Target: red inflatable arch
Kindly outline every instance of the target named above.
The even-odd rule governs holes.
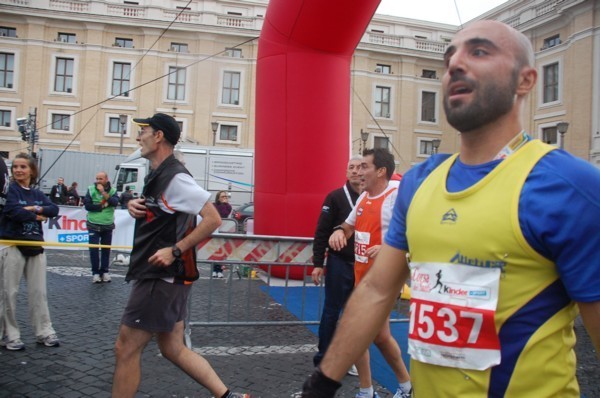
[[[344,169],[350,153],[350,67],[353,53],[381,0],[270,0],[259,42],[257,70],[255,169],[255,233],[266,235],[312,237],[325,194],[344,182]],[[290,276],[295,279],[303,279],[302,269],[292,269]],[[273,271],[274,276],[281,276],[286,272],[280,269]]]

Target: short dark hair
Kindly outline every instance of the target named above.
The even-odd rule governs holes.
[[[32,185],[36,182],[38,175],[38,167],[36,159],[26,153],[20,153],[16,155],[14,159],[24,159],[28,161],[28,166],[30,167],[31,171],[31,179],[30,184],[33,184]],[[11,168],[11,173],[12,171],[12,166]]]
[[[363,157],[373,155],[373,163],[377,169],[384,167],[386,168],[386,175],[388,182],[392,176],[395,171],[395,164],[394,157],[387,149],[383,148],[376,148],[374,149],[365,149],[363,152]]]

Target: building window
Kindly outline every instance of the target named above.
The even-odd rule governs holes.
[[[132,39],[124,38],[116,38],[115,41],[114,46],[118,47],[129,48],[133,48],[133,41]]]
[[[224,55],[227,56],[235,58],[242,58],[242,50],[238,48],[226,48]]]
[[[376,73],[387,74],[391,74],[391,66],[389,65],[381,64],[377,64],[375,71]]]
[[[12,115],[11,111],[9,110],[0,110],[0,127],[11,127]]]
[[[183,67],[169,67],[168,88],[167,99],[172,100],[185,100],[186,69]]]
[[[57,58],[56,61],[55,77],[54,92],[62,92],[71,93],[73,88],[74,59],[66,58]]]
[[[70,115],[66,114],[59,114],[53,113],[51,116],[51,128],[54,130],[58,130],[69,131],[70,129]]]
[[[58,34],[57,41],[67,43],[76,43],[76,34],[67,33],[63,33],[59,32]]]
[[[554,35],[554,36],[544,39],[544,43],[542,49],[543,50],[556,46],[560,44],[561,44],[560,35]]]
[[[436,123],[436,92],[421,91],[421,121]]]
[[[225,71],[223,77],[222,104],[239,105],[240,85],[241,73],[237,72]]]
[[[16,28],[0,26],[0,36],[9,37],[17,37],[16,32]]]
[[[125,125],[124,125],[120,123],[120,118],[118,117],[110,117],[109,120],[109,129],[108,133],[111,134],[120,135],[124,133],[122,132],[126,132],[126,130]]]
[[[558,145],[558,132],[556,126],[552,126],[554,127],[550,127],[542,128],[542,141],[548,144],[553,145]]]
[[[419,155],[422,155],[429,156],[433,154],[434,150],[432,141],[426,140],[420,140],[419,145]]]
[[[6,88],[11,89],[13,88],[14,68],[14,61],[15,55],[11,53],[0,52],[0,88]]]
[[[375,97],[375,117],[390,118],[390,96],[391,88],[389,87],[376,86]]]
[[[558,62],[551,64],[543,66],[543,102],[546,103],[558,101],[559,87],[559,66]]]
[[[112,82],[111,95],[116,96],[120,96],[129,97],[130,83],[131,64],[127,63],[115,62],[113,65],[113,73]]]
[[[242,16],[242,13],[240,12],[235,12],[229,11],[228,10],[227,15],[240,16]]]
[[[376,136],[374,138],[373,147],[374,149],[381,148],[390,150],[389,149],[389,138],[387,137],[382,137]]]
[[[172,42],[170,47],[171,51],[176,52],[184,53],[188,53],[188,44],[184,43],[176,43]]]
[[[422,78],[437,79],[437,75],[435,70],[431,70],[423,69],[422,72]]]
[[[238,126],[230,125],[220,125],[219,140],[220,141],[230,141],[237,142],[238,140]]]

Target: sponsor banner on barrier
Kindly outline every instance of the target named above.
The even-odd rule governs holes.
[[[52,217],[43,223],[44,239],[47,242],[53,242],[75,244],[88,244],[88,234],[86,222],[87,211],[82,207],[59,206],[59,216]],[[112,246],[130,246],[133,244],[134,224],[134,220],[125,209],[115,209],[115,230],[113,231]],[[64,246],[56,247],[48,246],[47,249],[62,249],[81,250],[75,246]]]

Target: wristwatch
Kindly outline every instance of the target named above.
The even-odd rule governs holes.
[[[181,258],[182,253],[180,249],[175,245],[173,245],[172,248],[172,253],[175,258]]]

